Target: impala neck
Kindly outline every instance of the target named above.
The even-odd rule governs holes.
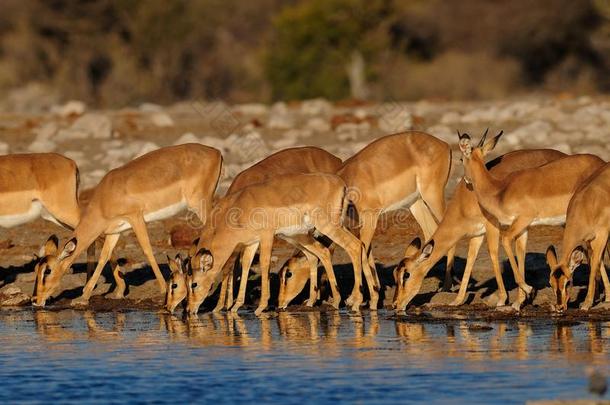
[[[477,198],[479,204],[487,211],[493,214],[496,210],[493,208],[498,206],[499,201],[498,196],[502,188],[502,182],[491,175],[491,174],[487,169],[481,156],[477,155],[473,155],[468,161],[468,166],[471,184]]]

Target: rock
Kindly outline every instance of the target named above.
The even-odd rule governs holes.
[[[20,306],[24,305],[29,304],[31,300],[29,295],[22,292],[20,288],[14,285],[8,285],[0,289],[0,306]]]
[[[430,304],[435,305],[449,305],[456,298],[457,294],[452,292],[438,292],[432,296],[432,299],[430,300]]]
[[[163,112],[155,112],[157,113],[153,113],[150,117],[150,120],[153,124],[154,125],[158,127],[170,127],[174,126],[174,121],[167,113]]]
[[[301,104],[300,108],[300,112],[304,115],[312,116],[327,115],[331,113],[332,109],[332,105],[328,101],[324,99],[319,98],[317,99],[304,100]]]
[[[21,289],[13,284],[8,284],[1,288],[0,289],[0,294],[7,296],[15,295],[21,293],[22,291]]]
[[[55,106],[51,109],[51,113],[58,115],[64,118],[83,115],[86,109],[86,105],[84,102],[76,100],[71,100],[61,106]]]
[[[152,142],[145,142],[145,143],[141,145],[138,152],[135,154],[134,158],[136,158],[153,151],[159,149],[158,145]]]
[[[169,240],[170,244],[173,248],[180,249],[187,249],[191,247],[192,243],[199,235],[199,231],[193,227],[189,226],[185,224],[179,224],[172,227],[170,231],[170,236]]]
[[[444,113],[440,120],[441,124],[452,124],[457,123],[461,121],[461,116],[458,112],[452,111]]]
[[[476,109],[471,111],[467,113],[461,117],[461,122],[469,124],[481,122],[490,122],[495,120],[497,113],[497,108],[493,106],[481,109]]]
[[[193,133],[189,132],[180,136],[174,143],[174,145],[179,145],[189,143],[200,143],[200,141]]]
[[[427,132],[444,141],[452,144],[457,142],[457,134],[455,130],[447,126],[443,125],[436,125],[426,129],[426,133]]]
[[[379,128],[386,133],[394,133],[410,129],[412,126],[412,116],[406,108],[393,108],[392,110],[380,116],[378,123]]]
[[[141,104],[138,108],[141,112],[154,113],[163,111],[163,107],[157,104],[146,102]]]
[[[560,143],[555,145],[551,148],[560,151],[567,154],[572,154],[572,150],[570,146],[566,143]]]
[[[52,138],[56,134],[58,130],[58,125],[54,122],[48,122],[40,126],[35,129],[34,132],[36,136],[36,140],[48,140]]]
[[[273,149],[277,150],[281,150],[287,148],[295,146],[296,142],[296,140],[292,138],[282,138],[272,143]]]
[[[291,115],[287,114],[283,115],[271,115],[269,119],[267,124],[268,128],[273,129],[278,129],[283,130],[293,128],[295,125],[294,120]]]
[[[269,108],[267,105],[258,103],[250,103],[248,104],[242,104],[234,106],[234,111],[238,112],[245,115],[252,116],[261,116],[269,114]]]
[[[3,155],[8,154],[10,149],[8,143],[0,141],[0,155]]]
[[[305,126],[306,128],[316,132],[326,132],[330,131],[331,127],[329,122],[325,119],[320,117],[313,117],[306,122]]]
[[[294,119],[288,108],[284,102],[278,102],[273,105],[270,112],[269,119],[267,125],[270,129],[289,129],[295,127]]]
[[[108,117],[100,113],[89,113],[80,117],[74,122],[70,128],[60,130],[57,134],[54,139],[59,142],[63,142],[80,139],[109,139],[112,135],[112,123]]]
[[[231,154],[235,156],[239,163],[250,162],[254,160],[259,160],[267,156],[270,151],[259,132],[254,131],[243,135],[233,134],[229,136],[225,142],[225,146]]]
[[[1,108],[4,111],[23,113],[28,113],[39,114],[49,110],[52,106],[57,104],[59,99],[58,94],[48,86],[39,83],[31,82],[24,86],[10,91],[2,103]]]
[[[28,147],[28,151],[34,153],[39,153],[54,152],[57,147],[57,146],[54,141],[46,140],[35,140],[35,141],[31,143]]]
[[[201,139],[200,143],[201,143],[208,146],[213,147],[223,152],[227,151],[226,145],[226,141],[216,137],[206,136]]]

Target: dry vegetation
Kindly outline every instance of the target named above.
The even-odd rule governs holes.
[[[50,0],[2,0],[0,19],[0,90],[9,96],[4,109],[20,109],[9,91],[37,82],[33,93],[57,101],[75,98],[100,107],[122,106],[149,100],[165,103],[186,99],[222,99],[235,102],[322,97],[337,99],[366,96],[374,100],[435,98],[452,99],[499,98],[519,92],[539,91],[602,92],[609,90],[610,8],[605,0],[562,0],[516,1],[470,0],[463,1],[419,0],[260,0],[255,2],[207,0],[180,1],[108,0],[86,1]],[[363,66],[359,68],[366,88],[356,91],[348,73],[356,57],[362,57]]]

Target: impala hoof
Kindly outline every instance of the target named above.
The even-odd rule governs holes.
[[[89,299],[87,298],[80,297],[72,300],[70,305],[73,307],[83,307],[88,306],[89,302]]]

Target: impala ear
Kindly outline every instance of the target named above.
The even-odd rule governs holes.
[[[578,246],[578,247],[574,249],[570,257],[570,262],[569,267],[571,272],[572,272],[581,264],[582,264],[585,259],[585,254],[584,249],[580,246]]]
[[[197,247],[199,243],[200,239],[199,237],[194,240],[193,241],[191,247],[189,248],[188,255],[189,257],[193,257],[197,252]]]
[[[58,258],[58,260],[62,260],[72,255],[74,252],[77,246],[77,239],[74,237],[71,239],[65,244],[63,249]]]
[[[202,248],[197,253],[195,257],[196,261],[199,266],[198,270],[204,272],[211,269],[214,263],[213,256],[209,250]]]
[[[41,248],[39,252],[39,257],[44,257],[50,255],[54,255],[57,253],[59,240],[57,236],[52,234]]]
[[[459,140],[458,143],[460,150],[465,157],[469,158],[472,151],[471,139],[469,135],[467,133],[461,134],[460,134],[458,130],[458,136]]]
[[[406,249],[404,255],[405,258],[410,259],[414,258],[414,257],[420,253],[421,245],[421,240],[419,237],[415,237]]]
[[[183,261],[182,257],[179,253],[175,256],[174,260],[177,266],[181,271],[183,266]]]
[[[494,149],[502,135],[503,135],[503,131],[500,131],[496,136],[489,140],[483,143],[481,148],[483,156],[487,155],[490,152]],[[485,133],[485,137],[486,139],[486,135]],[[484,141],[484,139],[481,140]]]
[[[557,266],[557,258],[556,251],[553,245],[551,245],[547,248],[546,255],[546,259],[547,263],[551,270],[552,272]]]
[[[435,243],[433,239],[424,246],[419,257],[418,257],[417,261],[420,262],[429,258],[429,257],[432,253],[433,252]]]

